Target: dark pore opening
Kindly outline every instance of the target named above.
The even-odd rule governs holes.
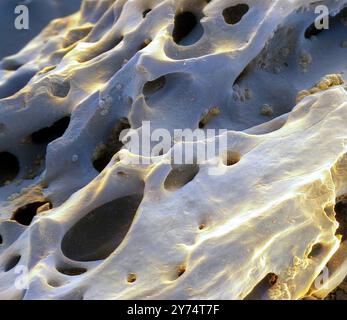
[[[127,282],[130,283],[134,283],[137,279],[137,275],[134,273],[129,273],[127,277]]]
[[[107,142],[104,147],[100,149],[96,156],[93,160],[93,166],[98,172],[102,172],[104,169],[110,162],[113,156],[121,150],[124,146],[121,140],[121,136],[124,131],[130,129],[131,127],[129,122],[127,118],[123,118],[118,121],[113,130]]]
[[[224,165],[228,166],[232,166],[236,164],[241,160],[241,156],[239,152],[234,151],[230,150],[228,150],[224,156],[223,163],[224,161]]]
[[[347,238],[347,200],[344,200],[337,202],[335,206],[335,217],[339,224],[339,227],[335,233],[342,236],[342,241],[345,241]]]
[[[8,152],[0,152],[0,187],[13,180],[16,178],[20,170],[20,167],[18,159],[12,154]]]
[[[309,258],[311,259],[317,257],[322,253],[324,248],[322,244],[320,243],[316,243],[318,244],[313,245],[311,250],[309,254],[308,255]]]
[[[225,22],[229,24],[234,25],[240,22],[243,17],[249,10],[249,6],[246,4],[238,4],[238,5],[230,7],[227,8],[223,10],[223,15]]]
[[[145,18],[146,17],[148,13],[152,11],[152,9],[147,9],[143,11],[143,18]]]
[[[163,76],[151,81],[146,82],[143,88],[143,94],[146,96],[151,95],[162,89],[165,85],[166,84],[166,80],[165,76]]]
[[[268,290],[276,284],[278,280],[278,276],[277,275],[273,273],[268,273],[253,289],[244,299],[245,300],[260,300],[267,299],[267,296]]]
[[[323,17],[321,21],[314,21],[305,31],[304,35],[306,39],[311,39],[311,38],[319,35],[325,32],[332,32],[335,28],[346,20],[347,16],[347,7],[344,7],[338,14],[334,16],[327,16]],[[328,28],[324,28],[324,18],[330,19],[329,20],[329,24]]]
[[[310,39],[314,36],[316,36],[318,35],[324,31],[326,30],[322,28],[323,29],[317,29],[315,23],[313,23],[306,29],[305,33],[305,37],[306,39]]]
[[[21,258],[21,256],[19,255],[15,255],[17,256],[14,256],[8,260],[5,266],[4,271],[7,272],[13,269],[17,265]]]
[[[189,35],[192,30],[196,27],[198,23],[197,19],[193,13],[189,12],[184,12],[177,14],[175,17],[174,25],[173,34],[172,34],[174,42],[178,44],[185,38]]]
[[[171,191],[175,191],[181,188],[193,180],[198,173],[199,171],[199,166],[196,164],[188,164],[184,165],[181,165],[174,168],[172,170],[167,177],[164,183],[164,185],[165,189]]]
[[[52,126],[44,128],[31,134],[31,141],[35,144],[47,144],[57,139],[63,135],[68,127],[70,122],[70,118],[71,117],[67,116],[55,122]]]
[[[86,268],[72,267],[58,267],[57,270],[59,272],[66,275],[71,276],[75,276],[83,274],[86,272],[87,272],[87,270]]]
[[[89,213],[75,224],[65,235],[62,241],[62,251],[64,255],[70,259],[77,261],[95,261],[105,259],[120,245],[130,228],[135,215],[143,197],[142,193],[137,195],[126,196],[115,200],[99,207]]]
[[[46,201],[38,201],[40,202],[36,202],[25,205],[17,209],[14,213],[11,219],[23,225],[28,226],[30,225],[33,219],[37,213],[38,208],[46,204],[49,204],[49,207],[52,208],[52,204],[50,202]]]

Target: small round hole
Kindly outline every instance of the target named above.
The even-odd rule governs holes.
[[[179,165],[174,167],[168,175],[164,182],[164,188],[169,191],[175,191],[183,187],[189,183],[189,182],[193,181],[199,172],[199,166],[195,164],[187,164],[185,165]]]
[[[224,165],[228,166],[232,166],[236,164],[241,160],[241,156],[240,153],[234,151],[228,150],[225,155],[223,161],[224,159]]]
[[[13,269],[19,262],[21,258],[20,254],[15,256],[9,259],[5,266],[4,271],[7,272]]]
[[[127,278],[127,282],[130,283],[134,283],[137,279],[137,277],[135,273],[129,273]]]
[[[206,225],[204,224],[200,224],[199,227],[200,232],[201,231],[205,229],[206,227]]]
[[[177,272],[177,276],[178,278],[182,276],[186,271],[186,266],[184,265],[180,265],[179,267],[178,265]]]
[[[56,280],[50,280],[46,283],[51,287],[56,288],[62,286],[62,283],[60,281]]]

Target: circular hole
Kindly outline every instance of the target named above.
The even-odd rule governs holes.
[[[127,277],[127,282],[130,283],[134,283],[137,279],[137,277],[135,273],[129,273]]]
[[[226,23],[229,24],[234,25],[240,22],[243,17],[249,10],[249,6],[246,4],[238,4],[238,5],[230,7],[227,8],[223,10],[223,16]]]
[[[153,81],[149,81],[146,83],[145,84],[143,88],[143,94],[147,96],[147,95],[151,95],[162,89],[165,86],[166,80],[165,76],[163,76]]]
[[[56,288],[62,286],[62,283],[60,281],[56,280],[50,280],[46,283],[51,287]]]
[[[207,226],[203,223],[199,225],[199,230],[201,231],[205,229],[206,227]]]
[[[235,151],[228,150],[225,155],[223,161],[225,166],[231,166],[237,164],[241,159],[241,154]]]
[[[189,182],[193,181],[199,172],[199,166],[195,164],[188,164],[184,165],[181,165],[173,167],[171,171],[168,175],[164,182],[164,188],[169,191],[175,191],[183,187],[189,183]]]
[[[5,266],[5,267],[4,271],[7,272],[13,269],[19,262],[21,258],[20,254],[15,256],[9,259]]]
[[[20,170],[19,162],[17,158],[12,154],[8,152],[0,152],[0,187],[10,182],[16,178]]]

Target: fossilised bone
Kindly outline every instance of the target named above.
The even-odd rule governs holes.
[[[0,298],[11,299],[125,299],[129,298],[238,299],[299,299],[308,294],[324,297],[339,284],[347,273],[345,258],[336,256],[344,245],[335,234],[338,227],[333,208],[336,198],[346,195],[345,127],[347,94],[340,82],[305,96],[293,110],[298,92],[311,87],[326,75],[345,71],[344,50],[341,45],[345,1],[325,1],[335,19],[331,31],[335,37],[322,33],[315,39],[304,39],[305,32],[315,18],[313,7],[322,1],[246,1],[249,8],[236,18],[231,11],[238,1],[142,1],[84,1],[80,12],[70,17],[55,21],[25,48],[11,59],[24,65],[17,70],[2,72],[1,82],[15,92],[1,100],[1,149],[16,156],[21,170],[1,188]],[[178,128],[226,128],[230,159],[206,159],[205,163],[188,168],[195,174],[187,176],[183,166],[171,176],[170,153],[185,146],[178,143],[152,165],[136,165],[131,161],[142,157],[126,150],[126,144],[99,175],[92,163],[108,148],[116,152],[114,130],[123,120],[140,134],[143,120],[151,121],[152,130],[163,127],[171,132]],[[25,205],[52,203],[25,227],[15,221],[13,214]],[[316,288],[315,281],[330,260],[335,263],[325,287]],[[16,266],[26,266],[28,286],[18,287]],[[16,92],[11,86],[14,78],[30,81]],[[222,176],[209,175],[209,169],[217,167],[227,169]],[[324,44],[333,39],[340,51]],[[261,108],[270,105],[273,111],[264,115]],[[317,62],[318,58],[330,61],[322,66]],[[337,53],[334,63],[330,63],[331,52]],[[185,19],[189,19],[190,30],[184,28]],[[210,144],[222,137],[216,137],[203,143]],[[65,126],[60,126],[62,119],[68,119]]]

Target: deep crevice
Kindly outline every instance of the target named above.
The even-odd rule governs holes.
[[[152,11],[152,9],[147,9],[143,11],[143,18],[145,18],[146,17],[148,13]]]
[[[123,144],[120,138],[122,133],[126,130],[131,128],[129,121],[125,118],[121,118],[117,123],[112,132],[106,144],[101,147],[95,154],[93,158],[93,166],[98,172],[102,172],[104,169],[110,162],[113,156],[123,148]]]
[[[49,207],[52,208],[52,204],[48,201],[37,201],[39,202],[34,202],[23,206],[17,209],[14,213],[11,219],[17,222],[22,225],[29,226],[36,215],[37,214],[37,210],[44,205],[49,204]]]
[[[57,271],[65,275],[72,276],[77,276],[83,274],[87,272],[87,270],[86,268],[72,267],[57,267]]]
[[[63,135],[68,127],[70,122],[70,118],[71,117],[67,116],[55,122],[52,126],[44,128],[31,134],[31,141],[35,144],[48,144],[53,141],[57,139]]]
[[[335,217],[339,224],[339,227],[336,232],[337,235],[341,235],[342,237],[342,241],[345,241],[347,238],[347,200],[343,200],[336,203],[334,211],[335,211]]]
[[[18,160],[16,156],[11,153],[4,151],[0,153],[0,187],[14,180],[17,176],[20,170],[20,165]]]
[[[334,16],[329,15],[329,28],[324,28],[318,29],[316,26],[317,21],[313,22],[305,31],[304,35],[306,39],[311,39],[325,32],[327,32],[331,31],[336,23],[337,22],[338,24],[341,19],[346,19],[347,17],[347,7],[344,7],[338,14]],[[324,17],[323,19],[319,22],[323,22]]]
[[[174,24],[173,34],[172,34],[174,42],[178,44],[191,33],[198,23],[198,21],[195,15],[191,12],[186,11],[178,14],[176,14]]]
[[[317,29],[315,25],[315,23],[313,23],[305,30],[305,34],[304,35],[306,39],[311,39],[313,37],[318,35],[324,31],[327,31],[324,29]]]
[[[274,286],[277,282],[278,281],[278,277],[277,275],[273,273],[268,273],[253,289],[244,299],[245,300],[262,300],[267,298],[266,296],[268,292],[268,290]]]

